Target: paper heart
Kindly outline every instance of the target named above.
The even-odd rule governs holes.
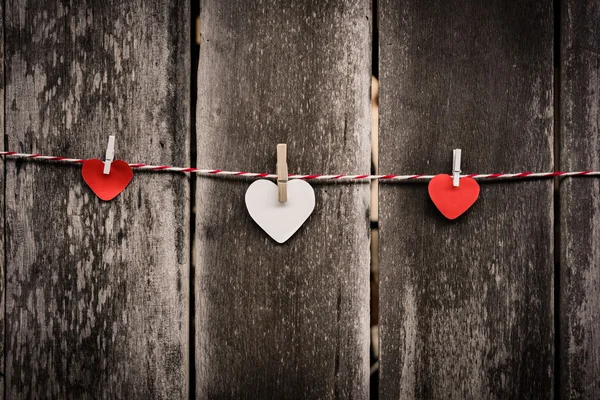
[[[245,199],[246,206],[251,217],[269,236],[279,243],[284,243],[298,230],[314,210],[315,202],[314,190],[306,181],[295,179],[287,182],[288,202],[278,202],[278,188],[276,184],[267,180],[258,180],[251,184],[246,192]]]
[[[453,187],[453,179],[450,175],[441,174],[435,176],[430,182],[428,186],[428,191],[431,199],[441,213],[447,218],[451,220],[457,218],[473,205],[479,196],[480,188],[478,184],[474,179],[467,177],[461,178],[458,187]]]
[[[130,182],[133,176],[133,172],[130,166],[125,162],[120,160],[116,160],[111,163],[110,174],[103,174],[104,166],[104,162],[98,159],[89,159],[84,162],[82,168],[82,175],[85,182],[99,198],[105,201],[111,200],[123,191]]]

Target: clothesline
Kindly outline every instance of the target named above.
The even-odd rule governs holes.
[[[425,181],[430,180],[436,175],[415,174],[407,175],[385,174],[374,175],[370,174],[355,175],[351,174],[289,174],[288,179],[299,179],[315,181],[337,181],[362,182],[375,180],[396,182],[401,181],[420,180]],[[231,176],[267,179],[277,179],[277,174],[236,171],[226,171],[218,169],[207,169],[158,165],[151,165],[140,163],[129,163],[130,167],[134,169],[157,172],[176,172],[194,174],[205,176]],[[461,175],[461,177],[468,177],[479,180],[504,179],[543,178],[577,176],[600,176],[600,171],[580,171],[568,172],[554,171],[552,172],[534,172],[500,173],[469,174]],[[65,157],[2,151],[0,156],[23,159],[52,161],[75,164],[82,164],[87,159],[71,158]]]

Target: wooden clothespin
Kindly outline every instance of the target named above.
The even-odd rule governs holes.
[[[114,152],[115,136],[111,135],[110,135],[105,155],[104,168],[103,173],[106,174],[110,174],[111,163],[114,161]]]
[[[461,149],[454,149],[453,152],[452,176],[453,178],[453,187],[459,187],[459,183],[461,171],[460,169],[461,159]]]
[[[277,144],[277,164],[276,166],[277,174],[278,196],[279,202],[287,202],[287,193],[288,171],[286,157],[286,144]]]

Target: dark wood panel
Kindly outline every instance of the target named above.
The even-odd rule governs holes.
[[[600,213],[598,208],[600,181],[596,178],[565,178],[560,185],[560,344],[560,397],[566,399],[596,399],[600,392],[600,230]],[[600,88],[600,2],[591,0],[581,1],[565,1],[561,2],[562,25],[561,46],[561,170],[598,170],[600,166],[599,152]]]
[[[197,182],[196,357],[197,398],[364,398],[368,397],[369,361],[369,184],[314,184],[317,205],[313,214],[292,238],[282,246],[275,243],[249,218],[243,198],[250,181],[199,178]],[[235,2],[212,0],[202,2],[197,121],[198,166],[234,170],[275,171],[277,143],[287,143],[289,173],[370,172],[370,1]]]
[[[4,270],[5,263],[4,256],[5,233],[4,224],[4,216],[5,210],[4,206],[5,186],[4,163],[3,156],[0,160],[0,229],[2,232],[2,238],[0,241],[0,329],[0,337],[5,338],[4,329],[5,310],[4,277],[5,277]],[[4,104],[4,29],[0,29],[0,150],[4,150],[4,131],[5,127],[4,120],[4,112],[5,114]],[[0,343],[0,397],[4,398],[4,338]],[[2,26],[4,26],[4,3],[0,1],[0,21]]]
[[[6,398],[187,398],[188,385],[189,227],[189,180],[183,175],[136,173],[130,186],[112,202],[101,202],[82,181],[79,167],[13,160],[6,163]],[[183,0],[76,2],[20,0],[6,2],[6,133],[10,150],[84,158],[103,158],[109,134],[116,134],[116,155],[125,161],[185,165],[189,160],[189,27],[188,2]]]
[[[461,398],[552,398],[554,365],[553,254],[553,184],[551,180],[482,183],[480,199],[466,214],[454,221],[445,220],[429,199],[426,184],[380,184],[380,394],[382,399],[409,398],[438,399]],[[550,0],[481,2],[476,0],[439,2],[384,0],[379,3],[380,43],[380,132],[379,173],[450,173],[453,148],[463,149],[462,169],[467,173],[546,171],[553,169],[553,8]]]

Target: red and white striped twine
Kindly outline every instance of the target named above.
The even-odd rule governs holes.
[[[359,175],[339,174],[335,175],[315,174],[308,175],[292,174],[288,174],[289,179],[298,179],[320,181],[369,181],[373,180],[390,181],[431,180],[435,175],[414,174],[412,175],[396,175],[392,174],[382,175],[373,175],[367,174]],[[129,167],[140,170],[146,170],[158,172],[173,172],[192,173],[205,176],[233,176],[254,178],[277,179],[276,174],[235,171],[225,171],[217,169],[206,169],[165,166],[149,165],[141,163],[130,163]],[[600,176],[600,171],[588,171],[566,172],[555,171],[553,172],[531,172],[509,173],[475,174],[471,174],[461,175],[461,177],[469,177],[475,179],[506,179],[562,177],[573,176]],[[86,161],[85,159],[72,158],[34,154],[0,151],[0,156],[14,158],[35,159],[39,160],[56,161],[66,163],[82,163]]]

